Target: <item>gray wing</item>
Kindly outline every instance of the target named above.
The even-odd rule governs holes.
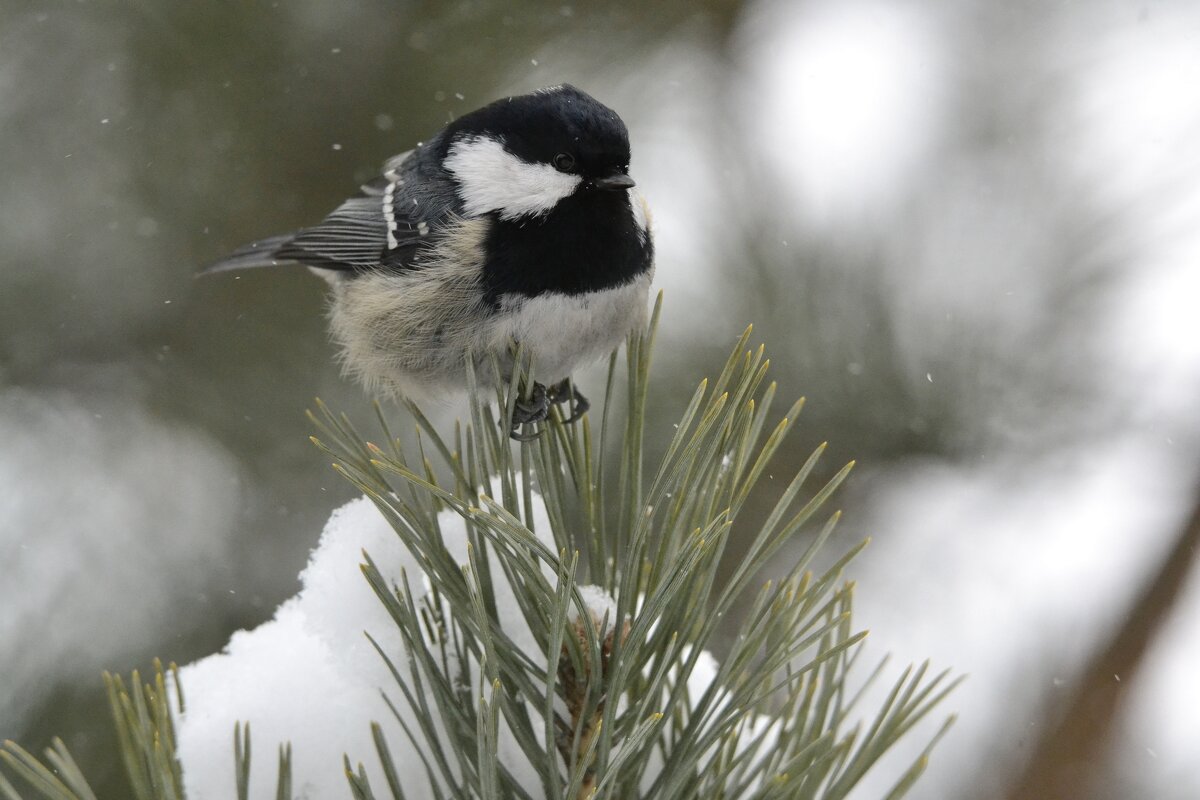
[[[207,272],[252,268],[289,262],[333,270],[358,272],[378,269],[403,270],[414,268],[418,262],[417,255],[433,235],[462,211],[450,177],[430,159],[420,158],[422,150],[436,145],[430,142],[417,149],[394,157],[385,163],[383,174],[361,187],[359,194],[347,200],[318,224],[293,233],[272,237],[249,244],[203,270]]]

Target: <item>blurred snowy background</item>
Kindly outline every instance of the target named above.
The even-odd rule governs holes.
[[[233,630],[261,623],[288,596],[329,512],[353,495],[310,444],[303,412],[315,394],[366,422],[368,402],[338,377],[324,331],[322,283],[299,270],[193,280],[195,268],[243,242],[319,219],[379,166],[453,117],[504,94],[569,80],[620,111],[632,131],[635,174],[655,210],[659,283],[668,292],[652,426],[664,439],[696,379],[713,371],[748,321],[767,345],[782,397],[809,396],[790,462],[828,438],[836,463],[858,459],[837,547],[871,534],[875,542],[857,563],[859,624],[872,629],[871,650],[971,674],[947,707],[961,717],[915,794],[922,798],[1200,796],[1200,575],[1180,547],[1178,591],[1146,597],[1182,536],[1200,492],[1200,7],[1186,0],[1054,1],[676,0],[660,3],[369,2],[351,5],[304,1],[238,4],[5,4],[0,17],[0,735],[37,748],[59,732],[93,775],[113,769],[99,670],[127,671],[156,655],[183,663],[219,649]],[[1126,671],[1096,679],[1108,662]]]

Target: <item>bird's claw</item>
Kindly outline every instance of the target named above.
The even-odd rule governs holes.
[[[547,389],[550,402],[556,404],[565,404],[574,403],[571,415],[562,421],[565,425],[580,419],[590,408],[590,402],[574,385],[569,379],[565,379]]]
[[[527,434],[517,432],[522,425],[541,422],[547,419],[551,404],[572,404],[571,415],[562,421],[565,425],[580,419],[590,408],[590,401],[576,389],[568,378],[548,388],[540,383],[534,382],[529,398],[519,398],[515,404],[510,435],[513,440],[524,442],[535,440],[541,436],[543,431],[537,431]]]
[[[518,398],[514,407],[510,437],[517,441],[531,441],[537,439],[541,434],[540,430],[530,434],[519,434],[518,429],[523,425],[544,421],[549,415],[550,402],[546,388],[543,384],[535,382],[528,398]]]

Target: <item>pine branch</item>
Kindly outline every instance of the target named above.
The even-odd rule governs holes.
[[[819,574],[811,569],[840,517],[826,506],[853,466],[849,463],[822,486],[810,486],[824,444],[785,482],[728,579],[717,579],[732,528],[796,422],[803,400],[772,423],[775,385],[766,382],[769,364],[747,328],[717,377],[696,386],[660,461],[645,452],[645,409],[661,296],[647,330],[629,338],[623,372],[613,355],[597,434],[589,417],[565,426],[557,406],[537,438],[514,446],[506,436],[519,394],[535,377],[521,353],[512,384],[487,404],[473,385],[469,419],[445,439],[415,406],[416,442],[406,448],[378,412],[382,447],[366,440],[349,420],[319,403],[310,417],[319,432],[314,441],[376,506],[421,574],[385,576],[366,553],[362,573],[399,632],[400,647],[390,651],[371,639],[394,681],[384,694],[416,763],[397,763],[382,725],[371,725],[374,753],[345,755],[348,791],[355,798],[405,797],[405,788],[436,798],[785,798],[842,798],[954,688],[947,672],[931,676],[926,666],[902,671],[882,707],[866,718],[846,688],[864,637],[852,624],[853,587],[843,577],[857,546]],[[152,683],[105,676],[133,798],[183,798],[182,768],[176,758],[174,721],[165,671],[157,664]],[[7,742],[0,759],[41,798],[88,800],[93,795],[59,741],[43,761]],[[242,723],[234,731],[235,795],[247,797],[251,762],[250,727]],[[812,543],[774,580],[760,580],[803,531],[812,531]],[[901,797],[918,778],[947,721],[920,757],[896,780],[891,796]],[[449,550],[441,528],[456,517],[466,534],[466,564]],[[279,749],[277,798],[291,794],[291,751]],[[737,631],[722,663],[711,657],[719,633]],[[374,785],[357,755],[378,762],[385,785]],[[21,798],[15,786],[0,776],[0,797]],[[181,711],[184,698],[175,680],[175,708]],[[733,617],[744,598],[750,610]]]

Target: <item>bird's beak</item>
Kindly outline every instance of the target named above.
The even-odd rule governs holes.
[[[604,190],[622,190],[630,188],[636,185],[635,181],[631,177],[626,174],[615,174],[613,175],[596,179],[591,182],[594,188]]]

